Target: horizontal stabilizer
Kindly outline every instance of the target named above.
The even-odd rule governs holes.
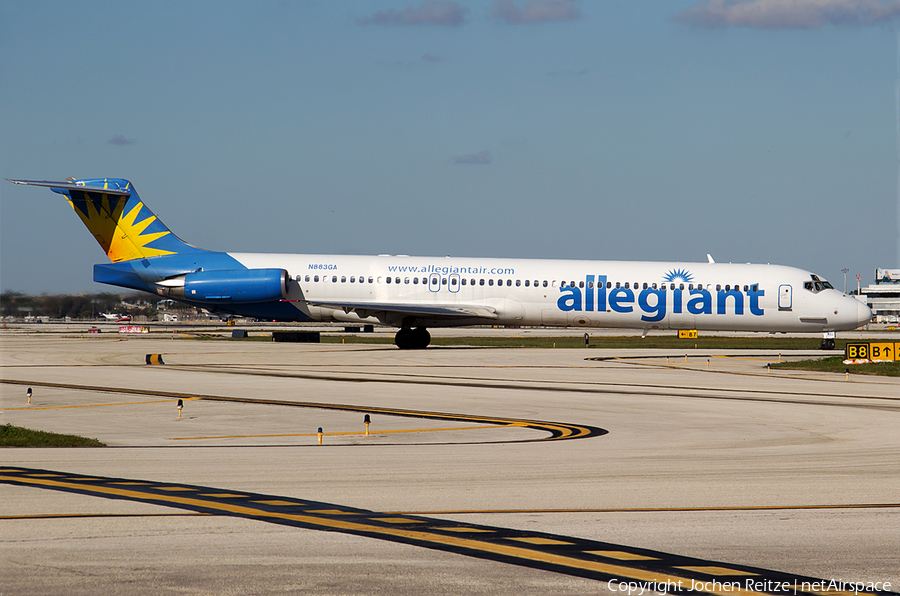
[[[70,182],[19,180],[6,179],[10,182],[16,184],[38,186],[47,187],[53,189],[69,190],[88,191],[96,191],[105,194],[124,196],[129,196],[133,192],[129,189],[125,190],[119,189],[88,186],[81,184],[74,184]]]

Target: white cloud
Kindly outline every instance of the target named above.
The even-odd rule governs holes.
[[[744,27],[774,29],[806,29],[819,28],[829,24],[835,26],[867,26],[892,20],[900,15],[900,0],[758,0],[740,1],[710,0],[705,3],[685,10],[674,16],[674,20],[694,25],[710,27]]]
[[[577,0],[527,0],[520,9],[512,0],[495,0],[491,10],[491,17],[512,24],[527,24],[574,20],[582,17],[577,5]]]
[[[131,139],[126,138],[125,136],[120,134],[121,135],[116,135],[108,140],[107,143],[117,145],[131,145],[135,143],[135,141]]]
[[[463,155],[455,157],[451,160],[451,163],[461,165],[486,165],[491,163],[491,153],[486,150],[475,154]]]
[[[361,19],[361,24],[390,25],[435,25],[458,26],[464,24],[468,9],[460,5],[454,0],[425,0],[417,7],[410,7],[400,10],[377,11],[373,16]]]

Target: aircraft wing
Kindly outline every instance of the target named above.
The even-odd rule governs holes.
[[[466,318],[475,317],[489,319],[498,319],[499,316],[494,308],[481,305],[411,304],[379,302],[356,302],[352,301],[330,302],[313,301],[307,301],[310,305],[346,311],[392,312],[407,315],[413,315],[431,317]]]

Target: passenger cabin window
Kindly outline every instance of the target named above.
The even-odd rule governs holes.
[[[392,278],[388,277],[387,276],[385,281],[389,284],[392,283]]]
[[[451,278],[450,281],[450,285],[452,286],[456,286],[457,284],[457,279],[455,278]]]
[[[510,279],[508,279],[506,284],[508,287],[512,285],[512,280]]]
[[[578,287],[580,288],[584,288],[584,283],[585,282],[581,281],[578,283]],[[573,284],[574,286],[574,281]]]
[[[310,281],[310,276],[308,275],[305,276],[305,281],[308,282]]]
[[[493,286],[493,279],[489,279],[488,281],[488,285],[491,286]]]
[[[319,281],[319,276],[317,275],[315,276],[314,277],[314,282],[318,283]]]
[[[545,280],[543,282],[543,287],[548,287],[548,282],[549,281]]]
[[[355,283],[355,276],[351,276],[350,279],[350,283]]]
[[[525,280],[525,287],[529,287],[529,284],[530,280]]]
[[[479,281],[479,285],[482,286],[486,285],[485,284],[485,280],[484,279],[480,279]]]
[[[625,282],[624,287],[626,289],[630,289],[630,284],[629,282]]]
[[[333,276],[332,279],[332,283],[337,283],[337,276]]]
[[[407,284],[407,286],[410,282],[410,278],[406,277],[405,279],[404,277],[404,284]]]
[[[461,281],[461,285],[467,285],[467,280],[464,278],[462,278]]]

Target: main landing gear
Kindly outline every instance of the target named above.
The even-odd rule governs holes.
[[[431,337],[426,328],[422,327],[418,327],[414,329],[409,327],[403,327],[395,334],[395,344],[401,349],[423,349],[429,345]]]

